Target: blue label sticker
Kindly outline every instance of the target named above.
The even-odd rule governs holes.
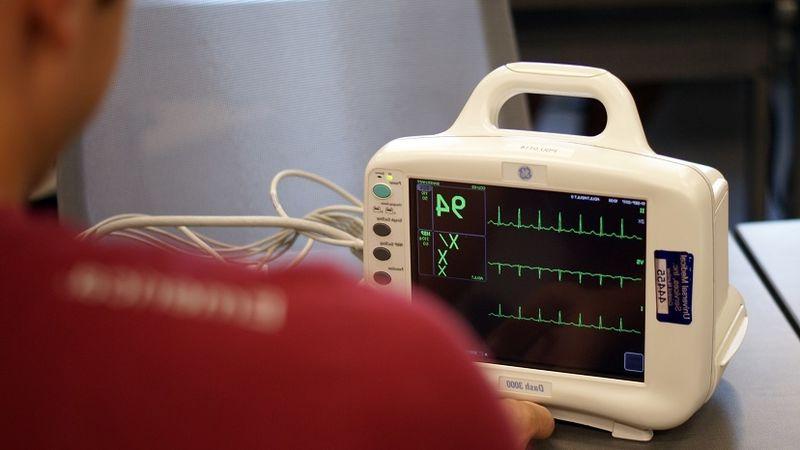
[[[693,261],[693,254],[686,252],[680,252],[657,250],[655,254],[655,280],[657,320],[665,322],[688,325],[692,320]]]

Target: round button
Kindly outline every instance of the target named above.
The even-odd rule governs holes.
[[[386,285],[390,283],[391,281],[391,277],[387,272],[381,271],[379,271],[374,273],[373,278],[375,282],[381,285]]]
[[[372,190],[373,194],[377,197],[381,199],[388,198],[391,194],[391,189],[389,185],[382,183],[378,183],[372,186]]]
[[[391,256],[391,252],[386,248],[382,247],[378,247],[373,250],[373,254],[375,258],[381,261],[385,261],[389,259]]]
[[[376,235],[383,237],[388,236],[391,232],[391,228],[388,224],[384,223],[377,223],[373,225],[373,230]]]

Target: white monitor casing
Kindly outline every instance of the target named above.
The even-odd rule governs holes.
[[[369,162],[365,176],[364,278],[379,289],[393,289],[411,297],[411,245],[416,245],[411,235],[409,203],[409,179],[428,179],[493,186],[534,189],[646,200],[645,354],[643,382],[631,381],[487,363],[480,363],[490,382],[505,395],[546,404],[557,418],[608,430],[617,437],[649,441],[653,430],[668,429],[683,423],[711,397],[724,370],[744,336],[748,319],[742,298],[728,282],[728,184],[719,172],[712,168],[654,154],[646,142],[634,102],[622,82],[604,70],[585,67],[514,62],[490,73],[476,88],[453,127],[438,135],[401,138],[386,144]],[[604,104],[608,117],[606,129],[597,136],[575,136],[497,128],[497,113],[508,98],[525,92],[595,98]],[[660,322],[656,317],[654,252],[658,250],[689,252],[694,255],[693,316],[690,325]],[[544,387],[534,392],[509,388],[506,380],[516,380]],[[391,190],[389,198],[378,198],[372,191],[376,184],[387,184]],[[372,230],[378,222],[389,226],[390,234],[381,237]],[[384,261],[372,256],[375,248],[388,249],[391,256]],[[526,180],[519,176],[519,167],[530,167],[533,176]]]

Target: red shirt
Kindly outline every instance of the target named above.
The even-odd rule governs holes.
[[[74,241],[70,234],[53,224],[8,211],[0,216],[0,448],[97,449],[191,448],[460,449],[513,448],[512,433],[494,393],[464,352],[468,338],[460,324],[432,302],[408,302],[355,285],[354,281],[326,267],[263,274],[147,250],[94,245]]]

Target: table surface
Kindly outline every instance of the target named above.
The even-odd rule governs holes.
[[[800,442],[800,423],[798,419],[800,394],[800,341],[736,243],[730,240],[730,281],[744,297],[749,315],[749,326],[742,346],[729,365],[712,398],[686,423],[672,430],[656,432],[651,443],[641,443],[614,439],[608,432],[566,423],[559,423],[552,438],[535,444],[536,449],[615,448],[700,448],[707,449],[756,448],[797,448]]]
[[[783,304],[790,314],[790,318],[796,324],[800,324],[800,275],[800,235],[800,220],[788,220],[784,221],[760,222],[741,224],[737,227],[737,232],[765,279],[774,289],[775,300]]]

